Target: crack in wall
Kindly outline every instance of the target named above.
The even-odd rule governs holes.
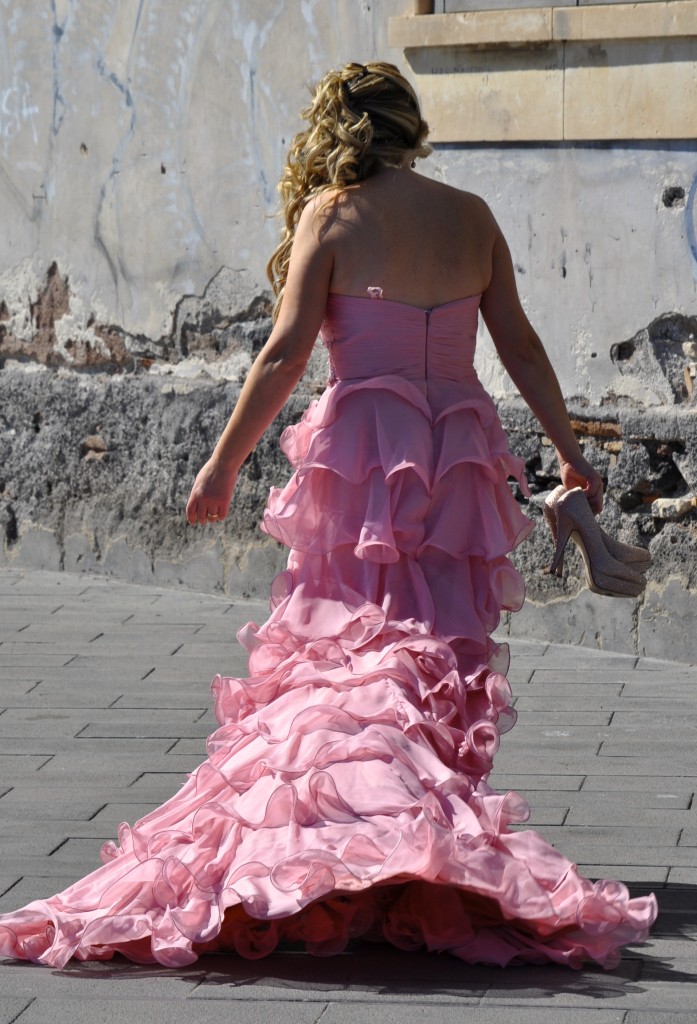
[[[83,324],[72,313],[72,295],[69,278],[61,273],[57,263],[53,261],[35,300],[29,306],[29,330],[19,328],[26,320],[25,310],[11,310],[4,299],[0,300],[0,368],[8,358],[21,362],[35,362],[50,367],[66,366],[76,371],[129,372],[150,368],[156,363],[176,365],[194,355],[204,365],[238,357],[240,371],[248,369],[251,362],[270,334],[272,301],[267,293],[239,295],[234,271],[221,267],[200,295],[183,295],[174,307],[170,332],[157,338],[129,334],[117,325],[99,322],[91,312]]]

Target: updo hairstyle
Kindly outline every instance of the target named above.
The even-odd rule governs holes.
[[[273,253],[266,269],[275,294],[274,321],[278,314],[286,281],[291,248],[297,224],[303,209],[310,199],[329,188],[347,188],[364,180],[385,167],[400,168],[429,155],[432,148],[425,143],[429,128],[421,116],[418,100],[413,88],[394,65],[382,62],[364,64],[350,63],[340,70],[327,72],[314,90],[311,105],[300,114],[310,124],[292,139],[284,172],[278,187],[281,195],[284,224],[280,243]]]

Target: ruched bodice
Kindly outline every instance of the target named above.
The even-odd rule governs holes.
[[[388,375],[397,375],[412,381],[428,383],[433,380],[466,381],[475,377],[473,363],[476,340],[480,294],[463,298],[429,309],[425,309],[394,300],[332,293],[329,297],[320,336],[329,351],[334,380],[352,380]]]

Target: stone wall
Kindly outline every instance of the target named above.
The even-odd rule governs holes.
[[[104,0],[101,4],[77,2],[0,9],[0,273],[0,562],[110,573],[123,578],[263,595],[284,554],[256,529],[268,488],[289,475],[276,443],[280,432],[323,387],[327,369],[318,350],[300,388],[243,469],[229,520],[224,527],[188,528],[182,512],[191,481],[222,428],[249,365],[271,329],[264,263],[277,235],[275,185],[309,82],[329,66],[379,55],[403,64],[403,54],[387,47],[387,17],[411,12],[410,0],[274,2]],[[697,145],[666,143],[439,145],[423,171],[486,196],[510,241],[523,304],[550,351],[586,452],[607,477],[606,530],[651,546],[655,561],[645,597],[637,602],[595,597],[584,588],[579,556],[569,555],[563,582],[543,575],[552,547],[542,525],[516,555],[528,585],[528,604],[503,630],[621,650],[693,660],[692,626],[697,610],[697,461],[694,381],[697,368],[697,247],[695,228]],[[524,457],[534,494],[527,513],[540,520],[543,496],[558,481],[550,443],[517,397],[483,333],[478,355],[478,372],[495,397],[514,449]]]

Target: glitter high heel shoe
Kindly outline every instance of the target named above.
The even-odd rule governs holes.
[[[548,573],[560,576],[563,563],[563,554],[568,540],[572,539],[579,548],[584,560],[587,584],[592,592],[608,596],[635,598],[645,590],[646,582],[643,576],[624,563],[611,556],[604,544],[599,526],[592,512],[585,495],[580,487],[565,492],[555,503],[556,537],[555,552]]]
[[[602,541],[609,554],[615,559],[625,564],[636,572],[645,573],[653,562],[650,552],[644,547],[626,544],[610,536],[599,526]],[[546,498],[543,508],[544,515],[555,542],[557,538],[557,528],[556,505],[558,500],[567,492],[563,485],[559,485]]]

